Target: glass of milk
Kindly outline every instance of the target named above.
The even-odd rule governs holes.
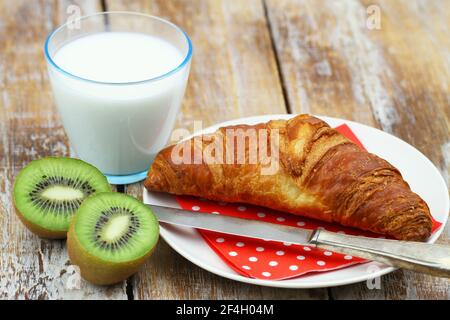
[[[139,13],[125,12],[103,12],[71,21],[59,27],[49,35],[45,44],[45,52],[50,80],[55,102],[61,116],[64,127],[76,156],[96,166],[107,176],[110,183],[117,184],[132,183],[143,179],[156,154],[166,145],[174,125],[184,93],[188,77],[192,52],[192,45],[188,35],[175,25],[163,19]]]

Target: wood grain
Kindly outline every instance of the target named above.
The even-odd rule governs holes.
[[[378,127],[403,139],[416,147],[431,159],[449,184],[450,112],[449,102],[450,92],[450,45],[447,31],[450,23],[450,3],[443,1],[376,1],[381,14],[381,29],[370,30],[366,27],[367,9],[373,1],[359,1],[267,0],[266,5],[277,54],[279,58],[283,83],[288,94],[288,101],[292,112],[307,112],[347,118]],[[329,290],[332,298],[359,299],[363,298],[396,299],[417,298],[422,299],[449,298],[450,280],[429,277],[404,271],[399,271],[382,278],[381,290],[369,290],[365,283]],[[438,242],[449,244],[450,230],[448,225]]]
[[[66,253],[64,241],[41,240],[26,229],[16,217],[12,203],[12,185],[17,172],[31,160],[48,155],[69,155],[69,148],[65,134],[52,101],[43,54],[43,43],[48,33],[65,19],[67,6],[74,3],[81,6],[84,14],[101,9],[95,1],[70,2],[66,1],[0,1],[0,102],[0,239],[1,243],[0,256],[0,299],[126,299],[126,283],[107,288],[97,287],[82,281],[78,284],[76,270],[71,266]]]
[[[383,54],[387,67],[384,72],[390,73],[398,84],[394,94],[394,106],[399,116],[393,128],[393,133],[413,145],[425,154],[440,169],[449,186],[449,177],[450,169],[448,160],[450,140],[450,40],[446,31],[450,24],[450,3],[445,1],[379,1],[379,5],[382,11],[382,31],[370,35],[376,45]],[[369,292],[358,286],[333,293],[336,298],[352,299],[356,297],[362,298],[395,299],[450,299],[450,279],[435,278],[404,271],[399,271],[384,278],[380,289]],[[450,244],[450,229],[448,223],[437,243]]]
[[[358,27],[359,12],[355,12],[349,1],[266,0],[267,13],[270,24],[275,46],[279,59],[283,82],[286,89],[290,109],[292,113],[309,113],[348,118],[371,125],[376,124],[368,101],[369,97],[365,95],[366,87],[374,88],[378,92],[371,92],[371,99],[376,100],[389,99],[388,93],[376,88],[382,86],[382,80],[377,76],[382,68],[379,56],[371,51],[371,44],[367,41],[363,31]],[[388,103],[379,107],[388,112]]]

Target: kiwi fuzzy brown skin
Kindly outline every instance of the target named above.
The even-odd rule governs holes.
[[[14,203],[15,212],[18,217],[28,230],[35,234],[41,238],[48,239],[65,239],[67,236],[67,231],[63,230],[59,231],[55,231],[55,230],[50,231],[41,227],[38,225],[30,223],[27,219],[25,219],[18,209]]]
[[[67,237],[67,244],[68,252],[71,264],[76,265],[80,268],[81,276],[86,280],[97,285],[111,285],[123,281],[138,271],[138,270],[153,253],[157,245],[157,242],[149,252],[140,258],[134,261],[117,263],[106,261],[92,255],[83,248],[78,240],[75,231],[76,215],[72,218]]]

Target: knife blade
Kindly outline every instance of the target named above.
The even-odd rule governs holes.
[[[211,214],[147,204],[158,218],[160,222],[240,236],[303,245],[315,246],[321,249],[334,251],[340,253],[359,257],[384,263],[391,266],[429,274],[437,276],[450,278],[450,246],[415,242],[363,237],[335,233],[324,230],[309,230],[293,227],[215,214]]]
[[[154,205],[150,205],[155,215],[158,217],[159,221],[180,226],[189,227],[228,234],[260,239],[291,243],[296,244],[309,244],[309,239],[312,237],[313,231],[299,228],[275,224],[259,221],[239,218],[215,214],[208,214],[199,212],[166,207]]]

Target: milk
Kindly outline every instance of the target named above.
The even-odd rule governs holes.
[[[74,150],[80,158],[96,166],[104,173],[112,175],[127,175],[147,170],[157,153],[167,142],[175,121],[184,92],[189,70],[189,64],[174,71],[183,61],[184,57],[178,48],[160,38],[139,33],[123,32],[101,32],[77,38],[65,44],[57,50],[53,57],[55,64],[66,72],[53,68],[48,69],[55,99],[67,134]],[[144,81],[163,75],[171,71],[171,74],[158,80]],[[93,81],[80,80],[79,77]],[[125,83],[143,81],[133,84]],[[105,82],[118,84],[105,84]]]

